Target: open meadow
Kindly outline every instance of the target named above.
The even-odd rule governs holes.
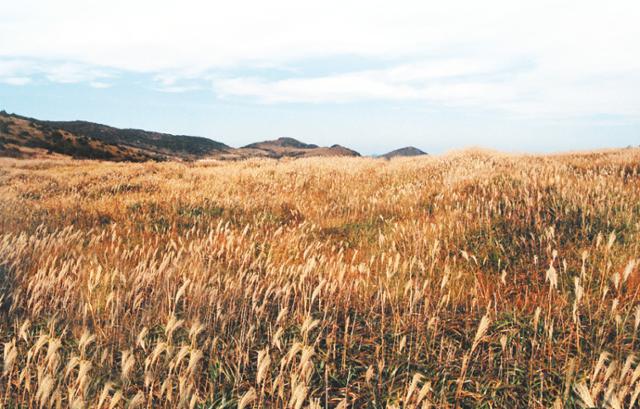
[[[640,393],[640,148],[590,153],[534,156],[467,151],[440,156],[394,159],[351,158],[257,159],[235,162],[110,163],[93,161],[0,159],[0,408],[150,408],[546,408],[637,407]]]

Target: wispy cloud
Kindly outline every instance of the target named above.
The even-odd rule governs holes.
[[[34,59],[4,59],[0,58],[0,81],[6,83],[14,85],[23,85],[32,81],[34,77],[41,77],[51,82],[64,84],[79,83],[86,83],[96,88],[103,88],[110,85],[100,80],[113,78],[115,74],[109,70],[84,64],[70,62],[50,61],[46,61]]]
[[[113,85],[112,84],[104,82],[98,81],[93,81],[88,84],[91,86],[91,87],[99,89],[104,89],[109,88]]]
[[[94,83],[100,79],[111,78],[113,75],[101,69],[77,63],[55,63],[53,64],[39,64],[38,68],[50,81],[58,83],[82,83],[80,82]]]
[[[487,99],[500,100],[511,97],[509,89],[499,81],[489,82],[482,76],[501,72],[499,65],[484,61],[445,60],[402,65],[380,70],[367,70],[341,74],[316,77],[288,78],[270,81],[258,78],[231,78],[214,80],[214,90],[223,97],[233,96],[254,98],[263,103],[309,102],[314,103],[339,102],[349,102],[367,100],[388,100],[392,101],[415,100],[463,104],[486,101]]]
[[[410,101],[423,102],[433,106],[470,108],[476,110],[491,110],[505,112],[520,116],[567,117],[602,114],[632,116],[640,116],[640,95],[627,89],[640,89],[640,74],[631,73],[610,76],[605,78],[593,72],[575,72],[571,75],[561,70],[542,70],[535,64],[522,64],[519,60],[509,61],[493,61],[486,59],[444,60],[424,61],[376,70],[365,70],[333,75],[310,77],[296,77],[271,80],[258,77],[241,77],[214,79],[213,85],[215,92],[223,98],[243,98],[267,104],[286,103],[342,103],[372,100],[383,101]]]
[[[154,83],[156,84],[154,88],[158,91],[168,93],[182,93],[202,89],[202,85],[198,83],[204,73],[198,72],[191,72],[187,71],[177,72],[169,72],[156,74],[153,78]]]
[[[0,82],[10,85],[19,86],[25,85],[30,83],[31,82],[31,78],[27,77],[14,77],[10,76],[8,77],[0,77]]]
[[[24,61],[10,59],[4,60],[0,58],[0,82],[5,84],[14,85],[24,85],[30,82],[31,80],[30,76],[33,72],[30,65]]]
[[[3,5],[0,29],[0,81],[8,83],[40,78],[59,83],[111,84],[128,73],[145,74],[159,92],[185,92],[200,89],[213,81],[215,91],[222,97],[240,97],[263,103],[352,102],[371,100],[402,101],[504,110],[524,115],[613,114],[639,116],[640,53],[635,52],[640,34],[640,1],[619,0],[605,6],[598,0],[571,1],[559,3],[549,0],[515,2],[507,0],[429,2],[420,0],[402,0],[391,5],[381,0],[302,2],[295,0],[216,2],[189,0],[170,2],[117,0],[87,4],[85,0],[23,0]],[[350,55],[371,62],[370,66],[338,71],[316,67],[312,73],[302,68],[311,61],[328,61]],[[259,71],[276,66],[292,69],[277,76],[261,75]]]

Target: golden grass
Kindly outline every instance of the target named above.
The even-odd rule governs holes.
[[[84,161],[50,161],[0,160],[0,346],[3,358],[0,379],[0,407],[380,408],[531,407],[631,407],[640,395],[640,364],[638,360],[640,219],[640,150],[629,150],[546,156],[507,155],[475,150],[419,159],[313,158],[287,161],[255,160],[239,162],[115,164]]]

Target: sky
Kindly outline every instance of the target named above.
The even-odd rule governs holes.
[[[0,15],[0,109],[42,119],[68,120],[81,119],[112,125],[207,137],[235,146],[283,136],[323,145],[338,143],[371,155],[410,145],[435,153],[472,145],[508,151],[546,152],[640,145],[640,0],[591,1],[467,0],[432,1],[326,0],[320,1],[284,0],[257,1],[73,0],[5,0]]]

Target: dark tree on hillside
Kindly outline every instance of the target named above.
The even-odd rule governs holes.
[[[50,135],[54,142],[57,143],[61,143],[64,138],[61,132],[57,131],[53,131]]]

